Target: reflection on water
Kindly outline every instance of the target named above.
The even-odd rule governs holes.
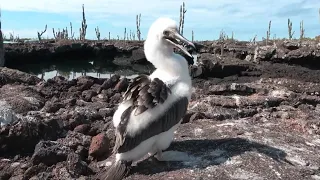
[[[16,43],[18,42],[10,41],[3,41],[4,44],[9,44]]]
[[[103,74],[96,72],[98,73],[90,72],[69,72],[71,73],[60,72],[56,70],[52,70],[54,71],[45,72],[37,75],[38,77],[45,80],[50,79],[57,76],[62,76],[67,79],[70,80],[75,79],[81,76],[89,76],[97,78],[109,78],[113,75],[115,74],[119,74],[121,77],[125,77],[130,79],[136,77],[137,75],[138,74],[129,75],[125,75],[117,73],[101,73]]]
[[[47,80],[56,76],[62,76],[69,80],[75,79],[81,76],[90,76],[98,78],[110,78],[112,75],[117,74],[123,77],[129,78],[133,78],[142,73],[149,74],[154,70],[153,65],[142,65],[122,66],[118,66],[112,63],[113,60],[107,59],[100,59],[76,60],[60,59],[49,62],[38,63],[32,64],[27,64],[22,67],[13,67],[15,68],[28,73],[33,74],[37,76],[42,79]],[[195,65],[197,62],[197,55],[193,55]]]
[[[52,78],[56,76],[62,76],[69,80],[75,79],[81,76],[89,76],[97,78],[110,78],[112,75],[117,74],[123,77],[129,78],[133,78],[137,76],[137,73],[130,69],[123,69],[119,70],[115,65],[110,66],[110,65],[105,68],[99,68],[96,66],[94,66],[96,61],[89,61],[87,65],[83,67],[79,73],[75,70],[64,71],[60,69],[56,70],[49,71],[36,75],[40,78],[46,80]],[[86,68],[91,65],[88,64],[91,64],[95,68],[91,69]],[[98,63],[97,63],[95,64],[100,64]]]
[[[62,76],[70,80],[77,78],[81,76],[90,76],[98,78],[109,78],[116,73],[122,77],[132,78],[139,74],[143,73],[148,74],[152,72],[153,68],[152,66],[148,65],[118,66],[112,63],[112,60],[108,59],[104,59],[72,60],[67,60],[56,60],[49,62],[37,63],[31,64],[27,64],[22,67],[13,67],[27,73],[33,74],[37,76],[42,79],[47,80],[56,76]]]

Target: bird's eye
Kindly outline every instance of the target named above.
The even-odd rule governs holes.
[[[166,36],[169,36],[170,32],[167,30],[166,30],[162,33]]]

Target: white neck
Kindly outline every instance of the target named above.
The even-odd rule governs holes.
[[[190,77],[188,68],[188,64],[186,60],[181,56],[173,52],[173,48],[171,46],[162,44],[160,43],[154,43],[158,41],[154,41],[150,40],[146,39],[144,46],[144,49],[147,60],[153,64],[157,70],[161,72],[166,73],[170,76],[174,77],[178,77],[182,78],[183,77]]]

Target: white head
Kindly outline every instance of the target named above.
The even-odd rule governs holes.
[[[169,18],[158,18],[151,26],[148,32],[147,38],[144,45],[145,54],[147,59],[152,63],[153,63],[156,68],[160,68],[167,67],[173,65],[186,64],[187,62],[185,58],[181,56],[174,53],[174,48],[179,48],[185,55],[192,57],[192,56],[187,50],[184,46],[188,45],[195,48],[194,44],[185,38],[179,33],[176,21]]]

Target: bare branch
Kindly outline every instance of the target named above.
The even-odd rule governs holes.
[[[43,40],[41,38],[41,37],[47,30],[47,25],[46,23],[44,31],[40,32],[37,32],[39,41]]]

